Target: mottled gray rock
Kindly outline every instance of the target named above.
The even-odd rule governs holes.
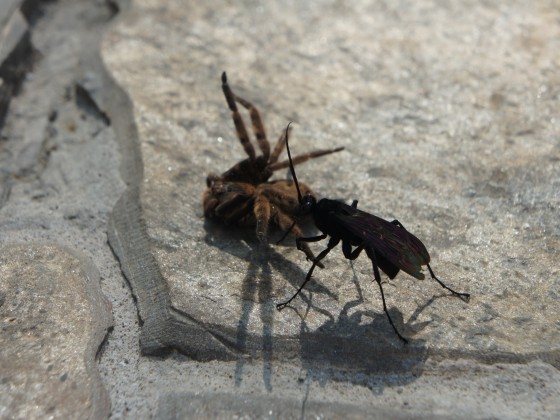
[[[123,345],[122,335],[131,334],[136,342],[136,314],[117,262],[107,243],[106,230],[108,215],[124,188],[119,172],[118,146],[103,107],[103,99],[100,94],[106,78],[98,53],[98,40],[111,15],[104,2],[70,1],[53,2],[24,2],[21,13],[16,7],[12,12],[29,18],[24,47],[1,63],[1,76],[13,76],[3,91],[8,106],[5,121],[0,121],[0,240],[2,268],[0,283],[4,298],[0,309],[2,326],[0,353],[0,417],[20,418],[52,416],[66,418],[90,416],[97,419],[108,416],[111,404],[104,386],[112,392],[114,387],[105,370],[102,384],[98,368],[99,357],[111,323],[109,303],[101,297],[100,284],[115,306],[119,321],[113,351]],[[123,313],[131,315],[127,327],[123,328]],[[107,370],[121,363],[123,357],[115,357],[116,361]]]
[[[101,292],[99,285],[99,274],[96,268],[82,256],[62,247],[35,244],[7,246],[0,249],[0,316],[2,333],[0,337],[0,417],[21,418],[35,418],[47,416],[58,418],[101,418],[109,415],[110,405],[108,395],[101,383],[95,360],[98,349],[112,323],[111,306]]]
[[[104,56],[114,75],[132,97],[144,166],[144,176],[138,188],[141,212],[130,217],[146,235],[141,258],[120,252],[126,266],[136,257],[139,270],[128,272],[144,321],[144,351],[175,346],[196,357],[199,338],[185,339],[182,332],[194,325],[206,336],[200,343],[216,338],[217,354],[265,352],[273,344],[276,352],[291,354],[316,338],[322,345],[334,344],[338,338],[358,346],[357,356],[402,348],[382,313],[369,262],[364,256],[351,265],[337,250],[326,259],[326,269],[315,273],[315,283],[293,304],[294,310],[275,311],[274,304],[291,295],[304,278],[308,263],[292,246],[261,247],[253,233],[205,223],[200,206],[207,172],[222,172],[244,157],[221,93],[219,75],[226,69],[233,89],[259,106],[273,140],[289,121],[295,121],[291,147],[298,152],[343,145],[347,151],[301,165],[297,173],[322,195],[347,200],[360,199],[360,207],[390,220],[396,218],[424,241],[431,253],[433,269],[449,286],[472,293],[470,305],[449,297],[432,281],[415,281],[403,274],[386,286],[387,301],[403,332],[413,339],[415,350],[487,360],[524,360],[541,357],[558,363],[558,312],[558,272],[555,266],[559,241],[558,210],[560,174],[558,163],[557,81],[559,24],[550,16],[558,16],[553,3],[520,1],[508,6],[473,5],[467,14],[460,3],[448,2],[437,6],[422,2],[406,8],[386,3],[267,4],[242,7],[213,3],[185,8],[177,1],[156,8],[150,1],[138,1],[127,18],[105,39]],[[117,207],[112,231],[127,237],[117,219],[127,218],[126,208]],[[133,248],[134,241],[112,241],[118,249]]]
[[[256,3],[136,2],[106,39],[104,57],[130,97],[107,75],[97,55],[99,36],[116,11],[128,2],[60,0],[56,2],[24,2],[29,7],[39,7],[29,31],[38,55],[25,54],[35,66],[23,69],[20,94],[12,98],[0,141],[0,238],[4,251],[15,242],[57,251],[41,275],[84,281],[85,274],[99,271],[101,287],[113,304],[115,327],[98,353],[101,377],[111,397],[112,418],[205,416],[484,417],[558,418],[560,378],[558,370],[558,124],[558,8],[556,2],[516,2],[500,5],[452,2],[402,4],[387,2]],[[219,76],[226,69],[233,89],[259,106],[272,140],[292,120],[294,153],[343,144],[347,151],[300,165],[297,174],[323,196],[360,201],[360,207],[386,218],[397,218],[427,244],[436,273],[452,287],[473,293],[470,305],[451,299],[433,281],[418,282],[403,274],[385,286],[391,313],[412,345],[402,346],[386,321],[365,255],[350,265],[336,249],[293,308],[277,314],[273,304],[291,295],[302,280],[309,264],[291,245],[260,247],[252,230],[232,229],[203,221],[200,200],[208,171],[221,172],[244,157],[221,92]],[[29,304],[38,291],[24,285],[42,278],[31,269],[46,259],[34,259],[7,294],[21,289]],[[131,283],[143,324],[138,321],[134,302],[106,240],[108,213],[114,207],[110,241]],[[37,337],[38,329],[29,329],[40,306],[30,308],[13,333]],[[91,344],[86,384],[70,391],[86,394],[97,378]],[[175,352],[163,358],[139,356],[175,348],[198,359],[235,359],[231,361],[197,362]],[[56,408],[72,417],[81,406],[69,397]],[[91,414],[107,415],[107,400],[92,398]],[[3,1],[0,16],[17,16],[17,2]],[[31,363],[51,355],[48,345],[35,353]],[[57,262],[79,268],[76,273],[56,271]],[[34,380],[23,368],[14,369],[17,377]],[[72,322],[65,334],[86,333]],[[60,249],[57,243],[78,251],[84,258]],[[2,399],[1,413],[16,414]],[[68,374],[60,389],[78,378]],[[19,260],[3,252],[9,266]],[[11,301],[4,298],[0,311]]]
[[[23,0],[5,0],[0,11],[0,28],[2,28],[0,35],[0,64],[3,63],[7,56],[11,53],[28,29],[27,23],[21,13],[19,7]]]

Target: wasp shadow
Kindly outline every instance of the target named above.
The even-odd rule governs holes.
[[[412,337],[431,322],[416,322],[422,311],[431,305],[439,297],[434,297],[423,306],[418,308],[406,323],[401,312],[395,308],[389,308],[390,315],[397,327],[407,335],[410,343],[404,344],[395,333],[383,311],[367,310],[362,309],[364,303],[363,292],[351,261],[353,272],[352,281],[356,287],[357,298],[344,304],[338,316],[330,319],[314,331],[310,331],[306,324],[305,318],[310,307],[301,318],[300,331],[300,356],[305,375],[300,381],[307,383],[307,388],[313,380],[323,386],[329,381],[344,382],[367,387],[375,394],[381,394],[385,387],[402,386],[414,381],[421,375],[429,353],[424,341]]]

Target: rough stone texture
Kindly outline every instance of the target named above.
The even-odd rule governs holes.
[[[439,363],[427,362],[425,374],[416,376],[410,373],[405,383],[403,376],[366,374],[362,372],[335,374],[317,369],[299,369],[283,364],[276,364],[272,372],[272,386],[268,393],[263,390],[265,381],[256,367],[247,368],[234,389],[229,383],[227,377],[211,366],[194,370],[183,370],[180,374],[190,373],[196,375],[182,385],[183,390],[161,387],[158,417],[165,418],[208,417],[289,418],[502,418],[556,418],[560,412],[556,393],[559,378],[557,369],[546,363],[532,362],[526,365],[500,364],[489,366],[466,360]],[[164,369],[165,374],[170,378],[176,377],[170,369]],[[201,388],[211,391],[201,392]]]
[[[542,1],[494,5],[481,2],[356,2],[351,6],[336,2],[296,3],[205,3],[85,0],[28,1],[22,7],[33,49],[24,48],[19,91],[10,88],[9,107],[0,137],[0,242],[5,250],[17,243],[27,250],[47,245],[57,260],[84,273],[93,272],[75,259],[76,252],[99,271],[102,290],[113,305],[114,327],[97,354],[100,374],[111,399],[111,418],[246,417],[394,417],[559,418],[560,379],[558,357],[558,182],[558,3]],[[207,172],[221,172],[244,157],[221,92],[219,76],[226,69],[233,89],[259,106],[273,140],[290,120],[295,122],[291,144],[295,153],[343,144],[347,151],[298,166],[298,175],[323,196],[359,201],[360,207],[388,219],[397,218],[428,245],[435,271],[448,285],[473,294],[470,305],[449,297],[432,281],[420,282],[402,274],[385,286],[390,312],[412,345],[402,346],[386,321],[365,255],[350,265],[336,249],[293,308],[277,314],[273,304],[292,295],[310,265],[291,245],[260,247],[253,230],[232,229],[203,221],[200,200]],[[117,25],[104,37],[103,56],[121,87],[108,75],[99,58],[99,40],[112,19]],[[94,413],[106,414],[106,402],[102,398]],[[180,349],[163,357],[142,355]],[[10,17],[20,13],[10,5]]]
[[[472,293],[470,305],[448,297],[432,282],[413,281],[402,274],[386,288],[388,301],[402,331],[413,339],[415,351],[487,360],[544,358],[558,365],[559,317],[558,271],[555,267],[559,242],[559,126],[555,115],[558,103],[558,14],[553,2],[522,2],[506,6],[471,5],[467,14],[461,3],[416,3],[407,8],[386,3],[359,2],[349,6],[331,2],[286,5],[277,3],[242,7],[215,2],[186,8],[180,2],[158,3],[139,0],[123,23],[105,38],[104,57],[112,72],[133,98],[145,175],[139,191],[142,222],[147,230],[137,271],[128,273],[143,319],[144,351],[172,346],[200,358],[197,346],[207,347],[213,337],[217,353],[274,352],[274,357],[289,357],[294,349],[350,343],[349,364],[363,358],[363,354],[404,353],[381,311],[377,288],[371,286],[371,266],[364,256],[350,265],[338,250],[327,257],[325,270],[316,272],[311,297],[294,300],[293,309],[277,313],[273,303],[286,298],[303,279],[308,265],[301,254],[291,247],[260,247],[253,235],[203,222],[200,199],[206,173],[224,171],[243,157],[220,87],[219,75],[225,68],[234,91],[256,103],[264,115],[270,137],[275,138],[288,121],[294,121],[292,148],[297,152],[342,145],[348,150],[298,167],[299,176],[324,196],[360,200],[360,207],[389,219],[397,218],[424,241],[432,255],[432,267],[449,286]],[[127,265],[135,256],[132,241],[112,241]],[[196,325],[203,336],[176,342],[177,331]],[[114,222],[112,228],[122,236],[130,226]],[[143,255],[149,242],[153,258]],[[149,27],[149,37],[139,37]]]
[[[99,418],[107,416],[110,410],[109,396],[101,383],[95,360],[95,355],[112,322],[110,305],[101,292],[99,285],[99,272],[90,262],[66,249],[50,245],[20,245],[0,248],[0,318],[1,322],[0,349],[0,418],[38,418],[46,415],[55,418]]]
[[[99,2],[54,2],[27,1],[15,2],[8,8],[19,24],[23,18],[26,30],[17,42],[3,43],[0,69],[2,104],[6,105],[5,120],[0,121],[0,286],[2,297],[0,306],[2,330],[0,337],[0,418],[39,418],[51,416],[59,418],[103,418],[109,415],[111,404],[99,374],[97,355],[111,325],[110,305],[101,295],[100,282],[113,302],[124,294],[123,302],[130,300],[117,263],[107,243],[106,229],[109,212],[122,192],[123,186],[118,170],[118,148],[107,118],[96,104],[103,80],[98,51],[98,38],[112,13]],[[11,26],[14,17],[3,21],[0,33],[4,36],[20,26]],[[135,321],[133,313],[128,329],[134,335]],[[6,12],[4,1],[0,11]]]
[[[338,404],[351,404],[346,414],[438,416],[552,416],[557,415],[560,343],[558,304],[559,194],[558,53],[560,29],[557,3],[519,1],[502,5],[452,2],[354,2],[350,5],[330,1],[226,4],[217,1],[195,4],[138,0],[104,39],[103,57],[112,74],[131,97],[135,127],[123,122],[127,145],[137,136],[140,149],[123,156],[123,175],[130,187],[113,210],[109,240],[133,289],[142,322],[141,349],[144,354],[159,354],[174,348],[197,360],[238,358],[236,362],[187,363],[180,355],[160,363],[141,360],[139,369],[158,386],[159,416],[176,418],[191,412],[229,416],[239,415],[241,406],[249,416],[300,415],[313,406],[309,414],[336,415]],[[261,246],[253,231],[221,226],[204,220],[200,201],[208,172],[223,172],[244,157],[221,91],[219,76],[224,69],[235,92],[258,105],[272,140],[293,120],[292,151],[296,153],[343,145],[347,151],[299,165],[297,174],[321,195],[346,200],[359,199],[361,208],[390,220],[397,218],[428,245],[434,270],[450,287],[473,294],[469,305],[450,297],[433,281],[417,281],[403,274],[384,286],[391,313],[403,333],[412,339],[408,347],[399,342],[384,316],[368,259],[363,256],[350,264],[338,249],[329,255],[304,294],[280,314],[273,305],[291,295],[304,278],[309,264],[293,246]],[[239,406],[228,397],[231,392],[247,401]]]

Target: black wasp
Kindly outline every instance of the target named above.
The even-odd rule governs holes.
[[[327,246],[314,260],[303,283],[292,297],[285,302],[277,304],[277,309],[282,310],[299,294],[310,279],[315,268],[326,255],[341,242],[344,256],[350,260],[356,259],[364,249],[372,263],[375,279],[380,289],[385,314],[398,337],[406,343],[407,341],[399,332],[395,326],[387,310],[379,268],[392,280],[401,269],[408,274],[420,280],[424,279],[424,275],[421,271],[421,266],[426,265],[432,279],[436,280],[441,286],[468,303],[471,296],[467,293],[459,293],[447,286],[437,278],[429,264],[430,256],[423,243],[411,233],[397,220],[390,222],[358,209],[356,200],[350,205],[334,200],[324,198],[317,202],[314,196],[307,194],[302,197],[292,161],[288,141],[288,125],[285,138],[291,173],[298,193],[299,208],[299,214],[311,214],[316,226],[323,234],[318,236],[310,237],[296,237],[296,243],[298,250],[304,250],[303,243],[320,241],[330,236]]]

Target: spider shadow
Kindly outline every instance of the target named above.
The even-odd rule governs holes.
[[[240,354],[238,358],[234,377],[236,386],[241,385],[244,366],[251,357],[262,355],[263,361],[263,380],[267,391],[272,391],[271,379],[274,335],[272,326],[274,316],[277,311],[276,304],[273,300],[272,273],[277,272],[297,290],[306,273],[298,265],[290,261],[267,244],[260,243],[256,237],[254,229],[242,228],[231,226],[224,226],[205,220],[204,227],[206,231],[205,241],[207,245],[217,248],[247,262],[248,266],[241,287],[241,307],[240,316],[235,333],[234,346]],[[256,336],[249,333],[250,316],[258,304],[262,326],[262,336]],[[320,283],[311,281],[308,288],[314,292],[326,294],[332,298],[338,297]],[[314,306],[308,296],[302,295],[302,299],[312,308],[330,319],[335,319],[328,311]]]

